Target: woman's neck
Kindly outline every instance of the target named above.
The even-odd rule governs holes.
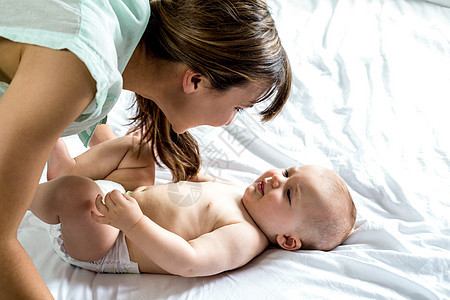
[[[122,74],[123,80],[123,88],[127,90],[134,91],[136,90],[136,86],[138,86],[142,80],[143,76],[142,72],[146,69],[148,73],[151,73],[146,66],[149,62],[145,60],[145,51],[142,46],[138,45],[136,49],[135,49]]]
[[[138,47],[134,52],[122,75],[123,77],[123,89],[130,90],[148,99],[151,99],[156,102],[159,100],[167,98],[167,94],[172,94],[182,83],[183,74],[186,70],[186,66],[181,63],[177,63],[153,57],[147,55],[145,49]]]

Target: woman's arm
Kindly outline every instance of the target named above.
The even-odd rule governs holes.
[[[52,297],[28,256],[17,240],[17,229],[32,200],[47,158],[56,141],[66,127],[77,118],[92,100],[95,94],[95,83],[85,66],[76,56],[67,51],[58,51],[35,46],[24,46],[19,67],[9,87],[0,101],[0,171],[0,232],[2,232],[2,245],[0,249],[0,290],[8,299],[44,299]]]

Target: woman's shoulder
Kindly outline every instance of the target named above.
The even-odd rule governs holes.
[[[13,41],[37,45],[55,49],[69,49],[84,61],[90,57],[83,57],[84,52],[90,52],[85,56],[113,57],[118,69],[122,71],[144,31],[150,16],[149,0],[128,0],[118,1],[112,0],[108,1],[100,0],[74,0],[70,1],[56,0],[23,0],[19,1],[3,1],[0,8],[0,36],[4,37]]]
[[[2,1],[0,8],[0,36],[14,42],[44,47],[55,50],[66,49],[76,55],[86,66],[91,76],[95,80],[97,92],[95,98],[78,119],[67,128],[63,135],[80,133],[83,137],[86,144],[96,125],[103,121],[119,97],[122,90],[122,79],[121,75],[133,52],[140,40],[150,17],[150,6],[148,0],[70,0],[22,0],[20,1]]]

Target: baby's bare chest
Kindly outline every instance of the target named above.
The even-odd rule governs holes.
[[[193,239],[201,235],[212,231],[217,228],[233,223],[244,221],[245,209],[241,202],[241,192],[239,188],[222,184],[204,183],[180,182],[178,183],[155,187],[143,192],[139,197],[138,201],[144,214],[162,227],[181,236],[187,240]]]

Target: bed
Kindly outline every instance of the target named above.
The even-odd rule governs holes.
[[[46,226],[28,211],[20,226],[18,237],[56,299],[418,299],[448,299],[450,295],[450,65],[450,0],[392,0],[304,0],[300,1],[268,0],[293,69],[293,90],[285,109],[275,120],[261,125],[256,113],[264,107],[259,105],[237,117],[230,126],[217,128],[200,127],[190,131],[199,139],[204,165],[207,172],[222,179],[244,184],[250,183],[261,173],[270,168],[285,168],[292,165],[317,164],[334,170],[343,178],[349,187],[358,211],[355,231],[345,243],[329,252],[313,251],[289,252],[270,247],[243,268],[204,278],[184,278],[176,276],[144,274],[127,275],[97,274],[68,265],[52,251]],[[122,112],[130,105],[132,94],[124,92],[108,122],[118,136],[127,132],[127,119],[133,111]],[[67,137],[66,141],[73,156],[86,151],[76,137]],[[160,167],[157,172],[157,184],[171,180],[168,171]]]

